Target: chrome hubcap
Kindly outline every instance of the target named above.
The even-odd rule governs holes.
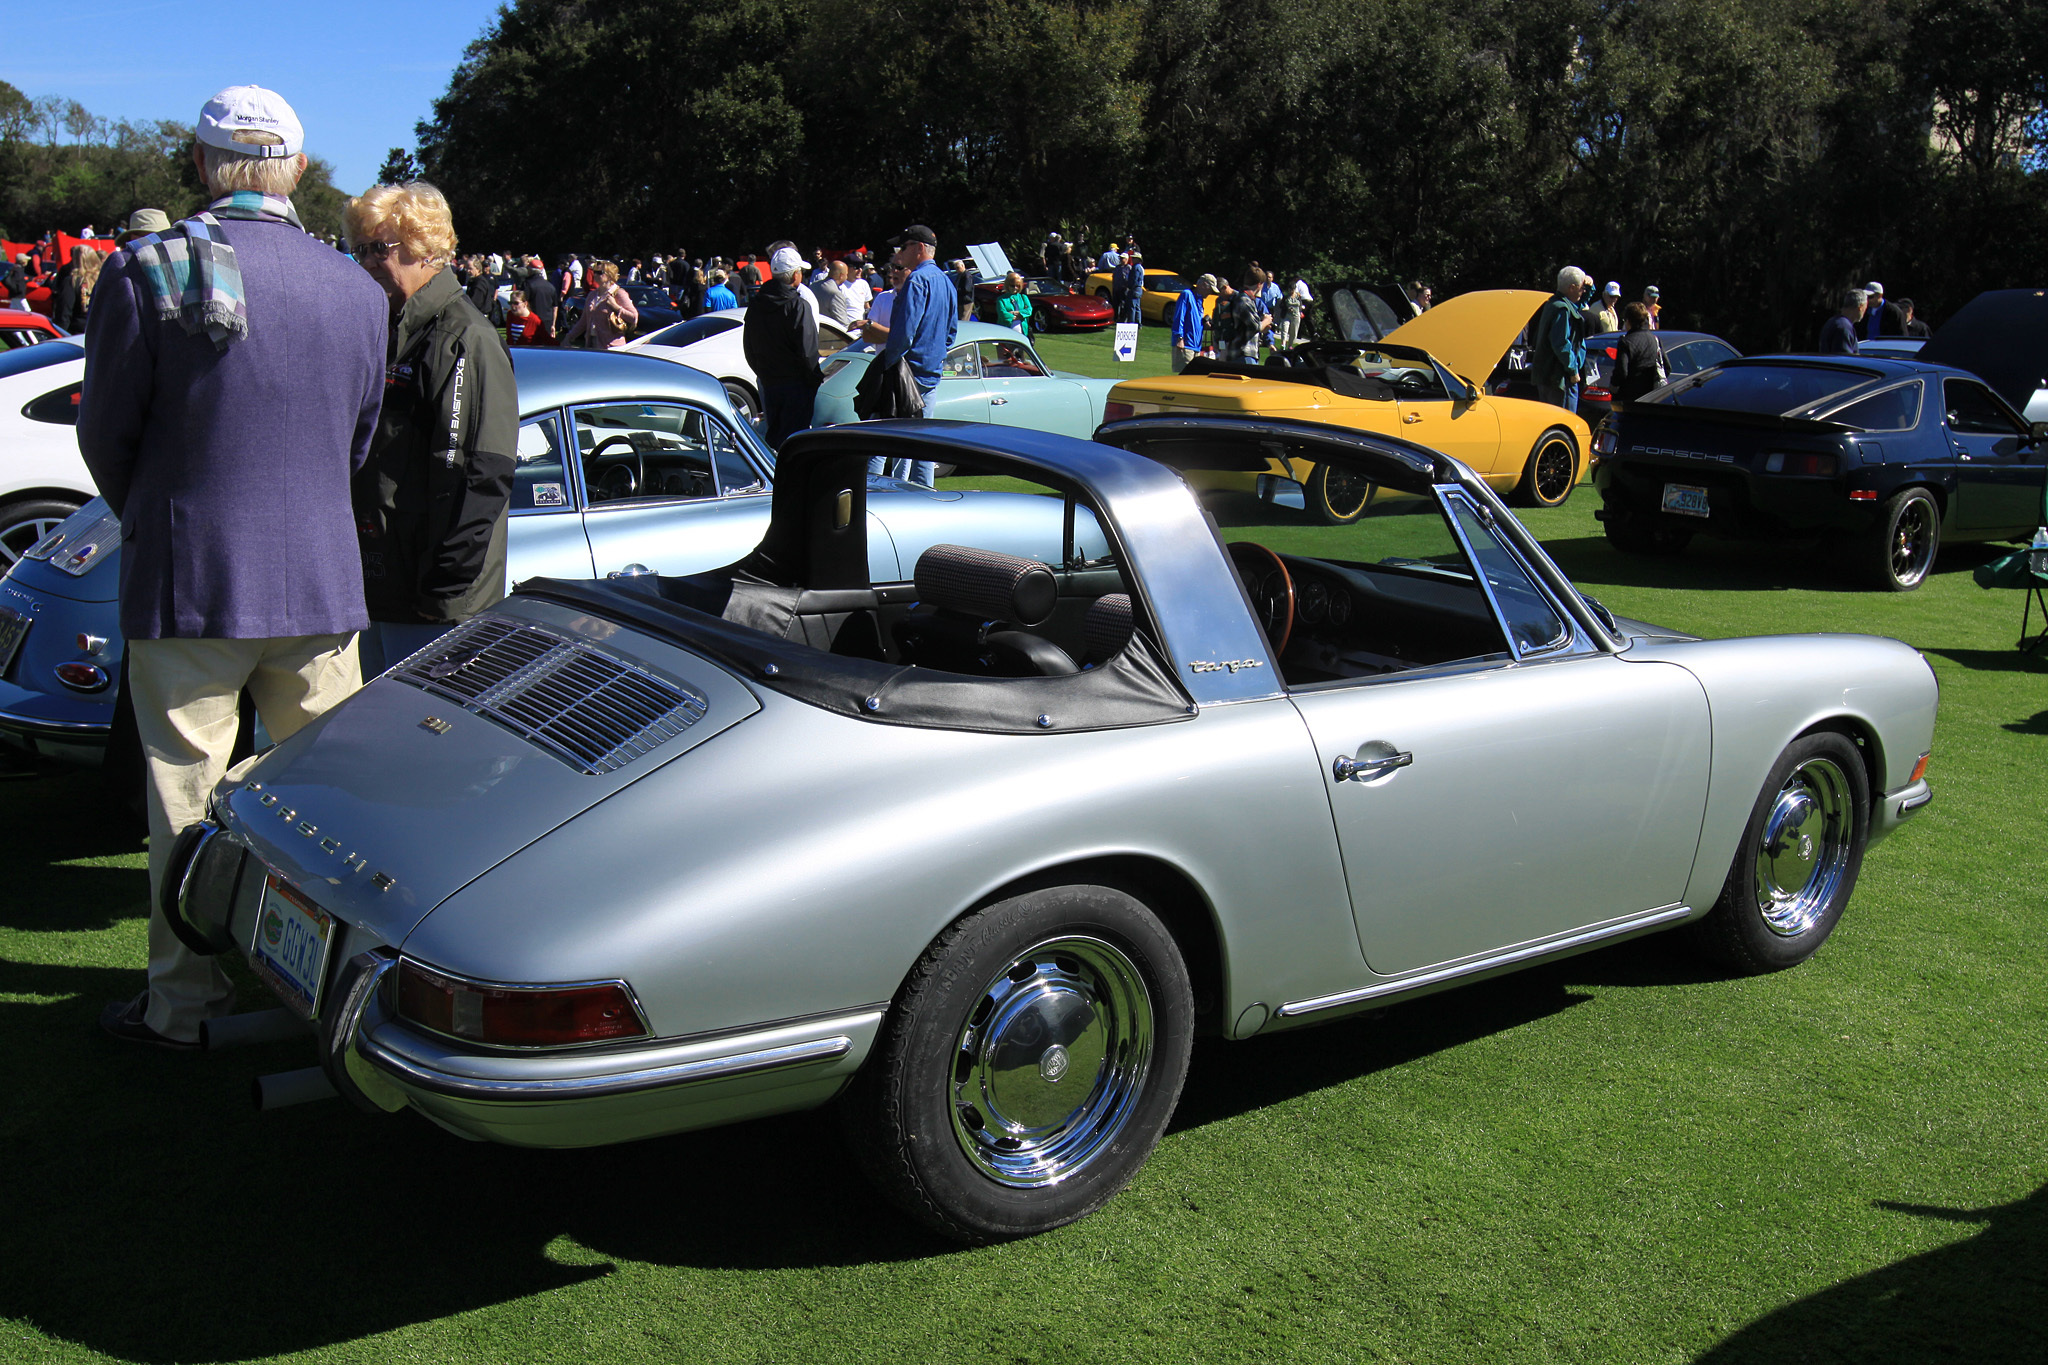
[[[1924,576],[1930,566],[1933,527],[1931,510],[1925,502],[1914,501],[1903,510],[1894,530],[1891,546],[1891,565],[1894,575],[1900,582],[1912,583]]]
[[[1794,936],[1811,929],[1833,900],[1848,866],[1855,804],[1844,772],[1834,763],[1821,757],[1804,763],[1789,775],[1767,814],[1755,869],[1758,902],[1769,929],[1782,936]]]
[[[1116,947],[1094,938],[1064,936],[1030,947],[988,983],[958,1038],[952,1076],[953,1131],[964,1153],[981,1171],[1003,1185],[1021,1188],[1046,1187],[1069,1177],[1105,1150],[1121,1132],[1143,1091],[1153,1044],[1153,1014],[1148,992],[1136,965]]]

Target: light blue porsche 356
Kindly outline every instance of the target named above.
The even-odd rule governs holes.
[[[869,1175],[910,1215],[965,1241],[1029,1234],[1083,1217],[1143,1164],[1172,1116],[1198,1031],[1234,1040],[1322,1021],[1658,930],[1680,928],[1734,972],[1790,967],[1820,948],[1850,899],[1867,846],[1924,806],[1938,689],[1926,661],[1898,641],[1851,635],[1704,640],[1616,618],[1579,593],[1478,475],[1453,460],[1393,438],[1281,420],[1166,415],[1108,425],[1094,440],[931,420],[822,428],[786,442],[760,543],[710,573],[533,581],[233,775],[172,852],[163,911],[196,950],[244,954],[280,1006],[208,1024],[210,1042],[283,1028],[313,1035],[319,1066],[259,1082],[273,1102],[337,1091],[368,1111],[413,1110],[462,1135],[542,1148],[610,1143],[836,1103]],[[1029,484],[1060,530],[1043,552],[1022,553],[964,517],[916,556],[882,543],[870,457],[927,460]],[[1353,526],[1315,527],[1284,470],[1329,462],[1387,493]],[[659,448],[593,428],[574,486],[666,478]],[[628,433],[650,429],[637,408],[608,402]]]

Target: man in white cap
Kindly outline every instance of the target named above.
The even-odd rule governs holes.
[[[1904,312],[1900,307],[1886,298],[1882,283],[1872,279],[1865,286],[1867,310],[1860,326],[1861,339],[1873,340],[1882,337],[1903,337],[1906,333]]]
[[[781,245],[770,254],[770,279],[757,290],[747,308],[743,326],[743,350],[760,386],[763,406],[763,439],[776,450],[787,436],[810,426],[822,377],[818,356],[816,307],[806,305],[811,292],[800,283],[805,273],[805,261],[793,246]]]
[[[1617,281],[1609,281],[1598,299],[1589,311],[1590,331],[1596,334],[1620,331],[1619,304],[1621,288]]]
[[[238,729],[238,698],[246,687],[271,736],[282,741],[360,685],[355,636],[368,622],[349,481],[368,451],[384,393],[385,296],[363,271],[304,231],[288,198],[306,167],[300,122],[281,96],[257,86],[224,89],[200,111],[193,161],[212,198],[203,213],[116,250],[100,277],[86,329],[87,378],[78,411],[77,443],[101,493],[123,524],[119,621],[127,639],[128,689],[147,766],[151,903],[147,988],[101,1013],[100,1026],[116,1039],[174,1049],[196,1049],[202,1020],[233,1010],[234,988],[202,941],[184,939],[161,910],[167,864],[178,836],[204,814],[206,800],[227,767]]]

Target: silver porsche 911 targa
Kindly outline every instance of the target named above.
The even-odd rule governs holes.
[[[230,778],[176,852],[165,907],[189,943],[242,954],[317,1039],[324,1082],[369,1110],[414,1109],[459,1134],[534,1147],[610,1143],[836,1103],[868,1171],[910,1216],[971,1242],[1032,1233],[1076,1220],[1109,1199],[1147,1158],[1174,1110],[1197,1031],[1235,1039],[1306,1024],[1675,926],[1737,972],[1784,968],[1814,953],[1844,911],[1867,847],[1923,806],[1938,687],[1926,661],[1898,641],[1849,635],[1703,640],[1615,618],[1574,588],[1484,483],[1454,460],[1396,440],[1292,422],[1164,416],[1105,426],[1093,442],[990,426],[915,421],[813,430],[784,447],[764,540],[719,572],[598,582],[533,581]],[[909,581],[871,581],[864,469],[876,454],[934,460],[1054,502],[1066,543],[1032,559],[963,538],[924,550]],[[1376,489],[1370,515],[1345,528],[1314,525],[1285,461],[1338,465]]]

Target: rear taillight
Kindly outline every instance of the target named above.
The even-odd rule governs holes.
[[[617,981],[556,986],[524,986],[473,982],[443,974],[402,958],[398,972],[397,1008],[400,1018],[435,1032],[491,1045],[525,1047],[567,1046],[646,1036],[648,1031],[626,985]]]
[[[67,687],[80,692],[98,692],[108,687],[111,678],[104,670],[93,664],[73,661],[56,665],[53,671],[60,682]]]
[[[1582,399],[1604,402],[1612,402],[1612,397],[1611,391],[1603,387],[1589,386],[1583,389],[1581,395]]]
[[[1125,402],[1109,401],[1105,403],[1104,422],[1110,422],[1130,419],[1136,415],[1134,405]]]
[[[1781,473],[1797,476],[1831,477],[1838,471],[1838,458],[1830,454],[1790,454],[1774,452],[1768,455],[1765,465],[1765,473]]]

